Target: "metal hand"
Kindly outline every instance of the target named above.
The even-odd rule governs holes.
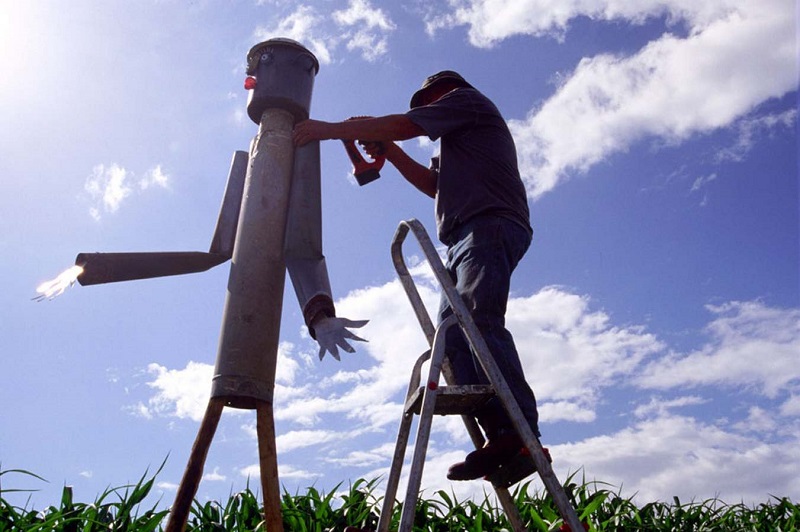
[[[330,352],[333,357],[337,360],[341,360],[339,354],[338,348],[342,348],[345,352],[352,353],[356,350],[349,344],[347,340],[368,341],[352,333],[346,328],[360,328],[367,324],[369,320],[359,320],[355,321],[344,318],[328,317],[323,317],[312,324],[316,337],[317,342],[320,346],[319,355],[319,359],[322,360],[326,352]]]

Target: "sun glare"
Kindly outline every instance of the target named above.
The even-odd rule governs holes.
[[[69,288],[74,285],[78,277],[83,271],[83,267],[75,265],[71,267],[54,278],[39,285],[35,290],[39,295],[32,299],[36,301],[51,300],[60,295]]]
[[[0,70],[4,79],[0,84],[0,108],[17,110],[23,103],[28,103],[32,89],[51,81],[42,77],[49,74],[50,67],[42,68],[50,63],[47,57],[52,52],[54,27],[52,23],[54,8],[40,2],[0,0]]]

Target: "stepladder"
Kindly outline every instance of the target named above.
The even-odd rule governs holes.
[[[418,417],[417,428],[397,532],[411,532],[414,527],[415,510],[422,482],[422,477],[434,415],[460,415],[475,447],[480,449],[486,442],[473,414],[492,397],[497,397],[505,409],[524,446],[519,453],[484,479],[490,483],[513,531],[522,532],[528,530],[508,488],[536,471],[561,514],[565,530],[579,531],[584,529],[571,502],[552,469],[549,455],[529,425],[478,329],[422,224],[418,220],[412,219],[400,223],[392,241],[391,250],[394,266],[430,348],[417,359],[412,369],[378,525],[377,532],[390,532],[391,521],[414,419]],[[436,326],[432,322],[404,259],[403,244],[409,232],[413,233],[453,313]],[[486,374],[489,384],[457,384],[445,352],[445,334],[450,327],[460,327],[474,354]],[[423,367],[427,361],[427,373]]]

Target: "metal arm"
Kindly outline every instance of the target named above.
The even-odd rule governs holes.
[[[311,320],[320,313],[330,317],[335,314],[327,268],[322,250],[321,196],[320,173],[320,149],[319,142],[313,142],[296,149],[293,170],[286,231],[285,249],[286,265],[307,326],[311,327]]]
[[[75,264],[82,267],[83,271],[76,280],[83,286],[202,272],[225,262],[232,257],[241,204],[248,161],[248,153],[238,150],[233,156],[226,185],[225,193],[215,231],[209,252],[133,252],[111,253],[81,253],[76,257]]]

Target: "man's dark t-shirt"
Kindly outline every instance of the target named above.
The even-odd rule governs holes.
[[[484,215],[500,216],[515,221],[530,231],[529,212],[525,188],[519,176],[516,148],[506,123],[494,104],[475,88],[456,88],[432,104],[412,109],[405,114],[410,120],[422,128],[432,141],[441,138],[440,155],[432,159],[432,168],[438,169],[436,204],[437,231],[440,240],[449,246],[452,231],[475,216]]]

